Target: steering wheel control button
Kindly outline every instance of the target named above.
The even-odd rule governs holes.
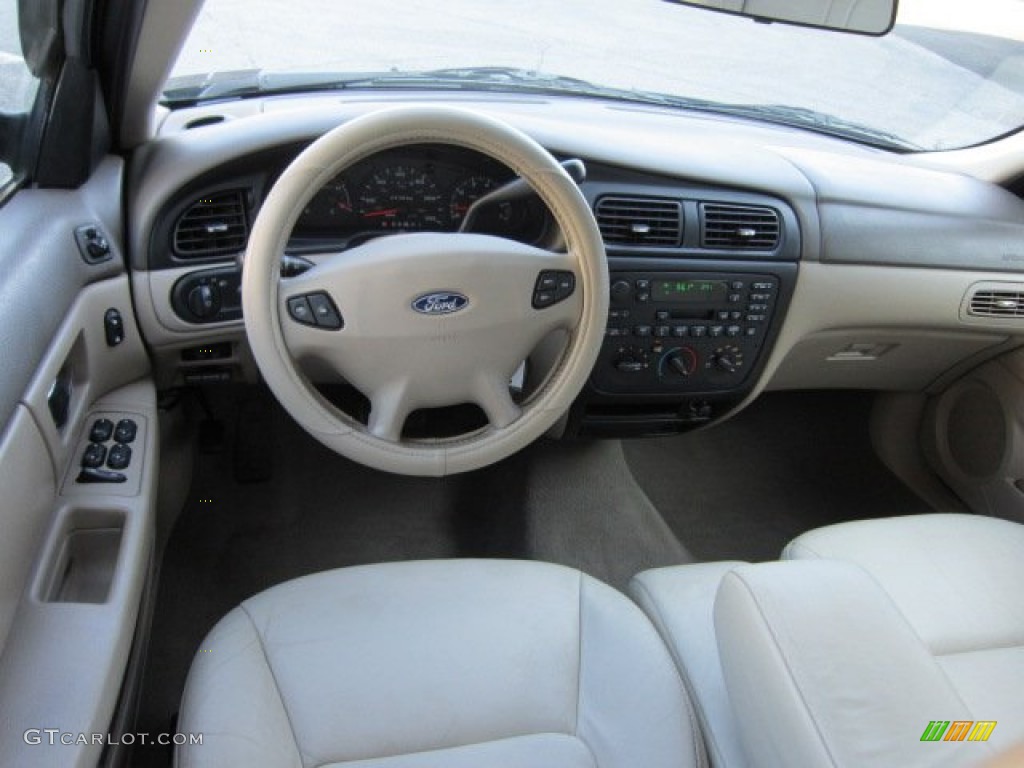
[[[315,326],[316,324],[312,310],[305,296],[299,296],[288,299],[287,303],[289,315],[297,322],[306,325]]]
[[[85,468],[96,468],[102,466],[107,456],[107,450],[105,446],[97,442],[92,442],[86,448],[83,454],[81,462],[81,466]]]
[[[306,297],[317,327],[333,330],[337,330],[343,327],[342,317],[327,294],[322,292],[310,294]]]
[[[540,273],[537,279],[533,295],[532,305],[534,309],[543,309],[563,301],[573,294],[575,290],[575,276],[571,271],[545,270]]]
[[[103,418],[95,421],[91,428],[89,438],[94,443],[102,443],[109,440],[114,431],[114,423],[108,419]]]
[[[344,327],[344,322],[340,313],[327,293],[321,291],[290,298],[287,301],[288,312],[292,319],[301,324],[309,326],[313,326],[327,330],[338,330]]]
[[[132,451],[127,445],[116,443],[109,451],[107,459],[107,467],[113,470],[123,470],[127,468],[131,461]]]
[[[132,419],[121,419],[117,424],[114,434],[114,439],[116,443],[127,444],[134,441],[137,433],[137,425]]]

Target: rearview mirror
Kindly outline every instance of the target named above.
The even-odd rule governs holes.
[[[890,31],[895,22],[898,0],[668,0],[678,4],[708,9],[751,18],[763,22],[776,22],[876,36],[881,36]]]

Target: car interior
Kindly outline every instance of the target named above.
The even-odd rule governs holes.
[[[186,58],[231,54],[248,34],[224,24],[223,9],[264,19],[270,49],[300,49],[332,63],[333,52],[307,45],[288,8],[232,0],[4,0],[0,16],[0,766],[567,767],[571,768],[1024,766],[1024,28],[1010,9],[1005,39],[972,33],[949,56],[989,79],[960,96],[947,143],[885,133],[773,101],[743,108],[499,66],[315,73],[181,70]],[[804,3],[632,0],[594,4],[628,36],[633,14],[887,54],[938,46],[936,30],[903,22],[914,0]],[[813,89],[852,103],[857,86],[824,75]],[[322,5],[340,40],[357,7]],[[1002,99],[992,112],[1007,124],[971,139],[990,116],[971,99]],[[464,2],[459,11],[477,25],[498,12]],[[411,12],[437,17],[456,12],[410,2]],[[516,5],[525,19],[553,4]],[[204,47],[214,28],[228,54]]]

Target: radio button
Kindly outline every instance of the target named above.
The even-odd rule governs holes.
[[[765,312],[768,308],[766,304],[751,304],[748,308],[749,311],[754,312]]]
[[[651,336],[652,332],[651,326],[647,325],[639,325],[634,328],[634,334],[638,337],[646,337]]]
[[[669,326],[657,326],[654,331],[654,335],[657,337],[666,337],[670,335],[671,330]]]
[[[729,319],[730,314],[728,310],[716,311],[716,316],[718,320],[725,321]]]
[[[635,283],[635,287],[637,291],[648,291],[650,288],[650,281],[646,279],[638,279]]]
[[[738,326],[733,325],[726,328],[726,335],[730,337],[737,337],[740,333],[741,328]]]
[[[735,321],[741,320],[744,314],[740,311],[731,311],[728,319]]]
[[[757,327],[752,326],[745,329],[745,336],[752,337],[757,335],[758,329]]]
[[[766,316],[762,314],[750,314],[746,316],[746,321],[753,323],[763,322],[766,318]]]
[[[728,296],[728,301],[731,303],[736,303],[740,302],[741,298],[741,294],[737,293],[733,293]]]
[[[704,337],[707,333],[707,326],[692,326],[690,330],[691,336],[696,337]]]
[[[650,293],[646,292],[636,293],[636,301],[640,303],[647,303],[650,299]]]
[[[666,321],[670,319],[670,313],[665,310],[658,310],[655,314],[655,319],[658,321]]]
[[[689,333],[689,327],[684,325],[674,326],[672,330],[672,335],[676,337],[686,337]]]
[[[715,338],[723,336],[724,330],[723,326],[712,326],[709,330],[709,336]]]
[[[730,284],[732,289],[738,291],[743,289],[745,285],[743,281],[734,281]]]

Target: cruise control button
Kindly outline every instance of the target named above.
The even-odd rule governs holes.
[[[114,438],[115,442],[125,444],[133,442],[137,434],[137,425],[132,419],[121,419],[118,423],[114,432]]]
[[[130,464],[132,452],[128,446],[123,444],[115,444],[110,450],[107,459],[107,465],[110,469],[117,470],[122,470],[127,468]]]
[[[90,433],[90,441],[97,443],[102,443],[109,440],[114,430],[114,425],[112,421],[102,417],[93,423]]]
[[[319,292],[310,294],[306,297],[317,327],[333,330],[342,328],[344,324],[342,318],[330,298],[326,293]]]
[[[289,314],[295,321],[305,325],[315,326],[316,324],[312,310],[305,296],[299,296],[288,299],[287,303]]]
[[[102,466],[107,455],[107,450],[105,446],[99,443],[93,442],[88,445],[83,454],[81,462],[81,466],[87,468],[96,468]]]
[[[540,273],[535,284],[532,302],[533,309],[542,309],[560,302],[572,295],[575,289],[575,276],[571,271],[547,270]]]

